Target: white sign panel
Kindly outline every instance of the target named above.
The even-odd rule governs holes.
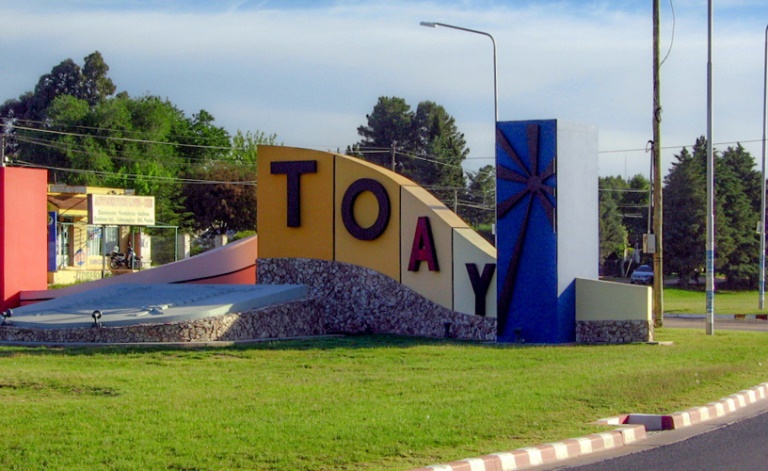
[[[155,200],[153,196],[106,195],[98,194],[88,194],[88,223],[94,225],[126,225],[147,226],[155,224]]]

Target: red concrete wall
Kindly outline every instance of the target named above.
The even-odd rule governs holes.
[[[25,305],[84,292],[94,289],[126,283],[143,284],[183,283],[198,284],[253,284],[257,283],[256,262],[258,255],[258,236],[252,236],[203,253],[193,257],[150,269],[101,279],[54,290],[23,290],[21,294],[21,304]]]
[[[0,311],[19,306],[21,290],[38,290],[47,288],[47,171],[43,170],[5,167],[0,168]]]

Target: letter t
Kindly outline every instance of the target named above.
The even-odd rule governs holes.
[[[300,175],[308,173],[317,173],[317,161],[283,161],[271,163],[271,174],[287,174],[287,227],[301,227],[301,194]]]

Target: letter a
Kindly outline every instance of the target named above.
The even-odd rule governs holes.
[[[409,271],[419,271],[420,261],[426,261],[428,266],[429,271],[439,271],[439,267],[432,233],[429,218],[423,216],[418,218],[408,268]]]

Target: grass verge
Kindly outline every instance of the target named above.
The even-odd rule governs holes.
[[[759,295],[757,291],[728,291],[720,290],[715,293],[715,310],[717,314],[743,314],[747,315],[768,314],[768,309],[760,310],[758,305]],[[684,290],[676,288],[664,288],[664,312],[670,314],[702,314],[706,312],[706,293],[701,290]]]
[[[201,349],[143,348],[63,349],[0,347],[0,430],[5,431],[0,444],[0,469],[218,470],[223,469],[274,470],[389,470],[404,469],[563,439],[603,430],[589,422],[620,413],[668,413],[709,402],[768,380],[768,343],[764,333],[723,331],[712,337],[694,330],[658,329],[657,339],[675,342],[670,346],[629,345],[625,346],[514,347],[381,336],[369,336],[268,343],[246,346]]]

